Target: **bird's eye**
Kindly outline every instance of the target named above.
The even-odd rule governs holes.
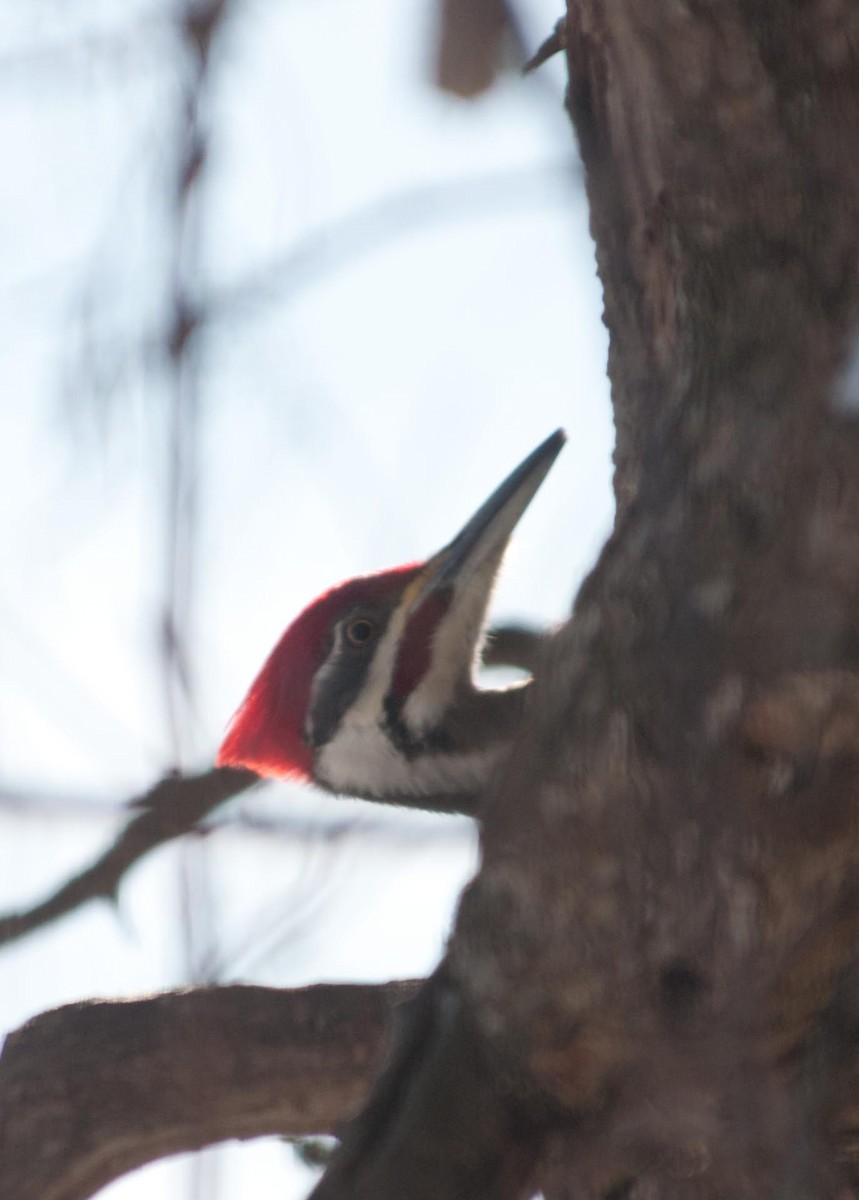
[[[346,640],[353,646],[362,646],[368,643],[372,638],[375,632],[375,627],[373,622],[367,618],[363,617],[359,617],[349,622],[345,629]]]

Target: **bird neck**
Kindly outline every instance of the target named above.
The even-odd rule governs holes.
[[[531,681],[503,689],[482,691],[470,683],[462,687],[437,723],[416,729],[406,723],[402,713],[388,711],[385,722],[362,725],[345,722],[335,737],[319,753],[313,775],[317,783],[328,790],[378,802],[442,812],[476,815],[483,791],[520,722]]]

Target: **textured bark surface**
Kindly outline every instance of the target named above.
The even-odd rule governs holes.
[[[610,366],[618,431],[616,531],[538,674],[529,720],[487,807],[483,871],[465,896],[450,953],[483,1031],[538,1089],[581,1118],[575,1137],[557,1137],[544,1175],[556,1195],[585,1196],[638,1188],[643,1196],[847,1195],[850,1124],[844,1108],[854,1052],[842,982],[853,957],[859,913],[859,420],[854,363],[859,245],[859,12],[855,5],[718,2],[701,5],[579,0],[568,12],[571,111],[581,138],[611,342]]]
[[[857,287],[859,252],[859,7],[844,0],[576,1],[566,23],[571,111],[582,147],[611,343],[610,361],[617,434],[617,529],[580,594],[572,621],[543,652],[523,727],[487,801],[481,871],[463,899],[446,963],[416,1000],[393,1058],[316,1194],[326,1200],[519,1200],[540,1185],[549,1200],[611,1198],[846,1200],[859,1194],[859,996],[855,950],[859,919],[859,374]],[[230,1016],[189,1024],[182,996],[106,1008],[110,1037],[100,1043],[97,1006],[47,1015],[15,1036],[0,1061],[0,1194],[20,1200],[72,1200],[139,1161],[228,1136],[325,1130],[354,1106],[367,1078],[387,997],[370,989],[319,989],[310,1003],[285,993],[276,1029]],[[123,1070],[92,1079],[91,1047],[121,1047]],[[214,1055],[203,1058],[188,1036],[210,1028]],[[61,1070],[38,1040],[54,1023]],[[125,1018],[143,1003],[155,1029]],[[230,1010],[232,991],[210,994]]]
[[[296,1137],[334,1131],[357,1110],[384,1054],[392,1008],[415,990],[412,984],[377,986],[320,986],[291,991],[239,986],[191,990],[124,1002],[94,1002],[67,1006],[39,1016],[8,1037],[0,1061],[0,1195],[9,1200],[82,1200],[119,1175],[155,1159],[227,1139],[275,1134]]]

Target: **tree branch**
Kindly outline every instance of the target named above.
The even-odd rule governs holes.
[[[519,625],[498,626],[489,631],[482,656],[483,666],[509,666],[530,672],[534,671],[538,658],[539,648],[544,644],[546,636],[544,632]]]
[[[125,1172],[158,1158],[202,1147],[224,1139],[278,1135],[296,1137],[332,1132],[358,1108],[383,1053],[392,1007],[415,992],[416,983],[402,982],[379,985],[324,985],[289,991],[243,986],[188,990],[123,1002],[88,1002],[66,1006],[40,1015],[9,1036],[0,1056],[0,1195],[16,1200],[82,1200]]]
[[[220,767],[195,776],[169,777],[161,780],[142,796],[129,802],[128,808],[140,811],[128,823],[113,843],[96,861],[69,880],[43,901],[28,909],[0,917],[0,945],[11,942],[73,911],[93,899],[116,900],[119,886],[126,872],[152,850],[191,831],[217,806],[255,785],[259,778],[252,772]]]

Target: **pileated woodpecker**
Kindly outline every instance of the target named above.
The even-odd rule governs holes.
[[[471,674],[480,656],[486,612],[502,557],[514,529],[564,444],[565,434],[559,429],[535,449],[490,496],[452,542],[429,560],[350,580],[323,594],[297,617],[273,650],[233,720],[218,754],[217,765],[246,767],[262,775],[310,780],[327,790],[378,801],[443,811],[473,813],[475,802],[522,713],[528,682],[496,690],[478,689]]]

